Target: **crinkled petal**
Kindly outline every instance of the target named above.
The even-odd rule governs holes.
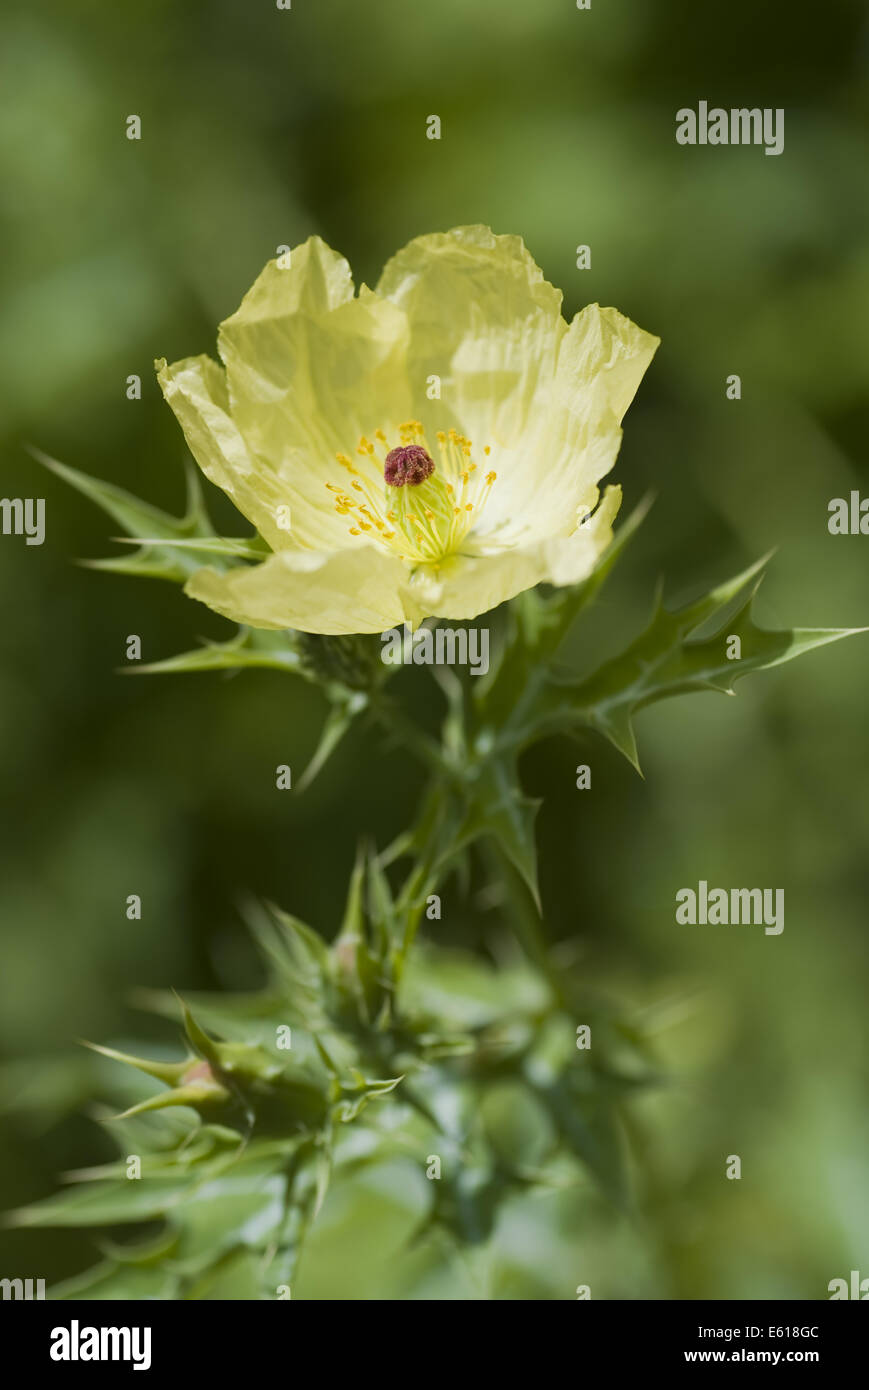
[[[597,483],[613,466],[621,440],[620,423],[659,342],[615,310],[592,305],[576,315],[569,328],[561,315],[561,295],[545,279],[519,237],[495,236],[487,227],[467,227],[415,239],[387,263],[377,291],[405,309],[410,325],[408,376],[420,394],[433,374],[441,379],[441,400],[417,411],[431,427],[455,421],[479,450],[489,444],[497,478],[480,527],[499,544],[527,547],[549,535],[568,535],[598,498]]]
[[[237,623],[273,629],[293,628],[302,631],[333,635],[384,631],[411,619],[400,592],[407,576],[403,561],[368,546],[329,554],[283,551],[254,566],[237,568],[221,575],[210,569],[199,570],[187,583],[185,592]]]
[[[236,312],[220,326],[219,345],[226,371],[204,356],[169,365],[158,363],[160,383],[205,474],[224,490],[275,549],[335,550],[344,544],[348,521],[335,513],[333,496],[325,484],[345,485],[348,478],[334,457],[339,452],[353,454],[360,436],[380,427],[391,431],[413,414],[405,369],[407,326],[404,313],[363,287],[356,299],[348,263],[315,237],[293,251],[286,270],[273,260],[266,266]]]
[[[556,399],[582,421],[592,413],[584,392],[584,382],[594,381],[600,384],[599,402],[620,425],[661,340],[639,327],[617,309],[591,304],[575,315],[561,344],[556,377]]]
[[[540,548],[545,573],[543,577],[546,582],[559,587],[577,584],[588,577],[600,556],[613,540],[613,523],[621,505],[623,489],[616,485],[606,487],[595,511],[569,536],[555,537],[543,542]]]
[[[363,287],[355,298],[348,264],[316,237],[292,251],[290,267],[282,270],[275,260],[267,265],[237,311],[220,326],[219,350],[226,367],[228,393],[234,420],[249,445],[266,464],[300,512],[309,507],[333,507],[324,484],[346,484],[346,475],[335,461],[338,451],[353,455],[361,435],[371,436],[375,429],[393,430],[413,414],[406,373],[407,323],[405,313]]]
[[[420,237],[410,242],[387,263],[376,291],[406,313],[410,331],[407,364],[409,382],[418,403],[416,412],[429,429],[456,424],[478,447],[514,444],[525,428],[538,394],[555,372],[559,345],[567,326],[561,316],[561,293],[548,283],[518,236],[496,236],[488,227],[472,226]],[[429,403],[426,394],[432,376],[440,378],[440,400]]]
[[[621,423],[661,340],[643,330],[618,311],[592,303],[575,316],[561,344],[552,391],[552,408],[546,417],[547,433],[542,437],[553,468],[553,480],[557,485],[576,479],[589,490],[611,469],[621,442]]]
[[[599,481],[613,468],[622,440],[621,421],[660,342],[617,311],[591,304],[576,315],[560,344],[556,369],[521,446],[504,461],[497,459],[498,483],[493,489],[484,515],[484,530],[520,545],[542,537],[570,534],[581,516],[596,504]]]
[[[279,528],[277,507],[287,500],[273,474],[252,455],[230,412],[224,373],[207,355],[180,360],[170,366],[162,359],[156,363],[158,379],[164,395],[180,423],[190,450],[205,475],[228,495],[242,514],[248,518],[270,545],[276,548],[286,542],[286,534]]]

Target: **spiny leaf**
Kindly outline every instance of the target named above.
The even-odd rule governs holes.
[[[321,1002],[325,984],[330,968],[329,949],[319,934],[295,917],[283,911],[273,904],[253,901],[248,904],[245,914],[248,925],[263,955],[272,965],[277,983],[289,988],[294,999],[301,989],[311,1005]]]
[[[361,844],[357,851],[348,887],[341,926],[333,947],[336,952],[343,945],[355,949],[356,945],[364,938],[365,912],[364,896],[367,855]]]
[[[298,784],[298,791],[304,791],[311,785],[360,713],[368,707],[368,697],[361,692],[356,692],[346,699],[338,699],[332,706],[322,728],[317,748]]]
[[[181,1007],[185,1031],[187,1038],[195,1052],[213,1067],[219,1068],[221,1063],[219,1051],[216,1043],[200,1026],[193,1016],[189,1008],[180,996],[176,996]]]
[[[192,1081],[157,1094],[144,1100],[122,1112],[117,1118],[122,1120],[151,1111],[174,1107],[184,1106],[196,1109],[203,1107],[210,1109],[216,1105],[221,1106],[230,1099],[230,1092],[215,1082],[204,1079]]]
[[[262,668],[278,669],[304,675],[305,671],[291,633],[241,628],[236,636],[223,643],[206,642],[203,647],[155,662],[121,668],[127,674],[166,674],[184,672]]]
[[[593,726],[610,741],[617,750],[628,760],[639,775],[643,776],[640,764],[635,732],[633,726],[630,708],[621,707],[610,710],[601,710],[596,715]]]
[[[184,566],[173,562],[165,549],[142,548],[131,555],[102,559],[85,559],[77,562],[80,567],[104,572],[144,578],[154,578],[175,583],[185,583],[191,572]]]
[[[225,1088],[192,1056],[181,1062],[173,1063],[152,1062],[103,1046],[86,1042],[83,1044],[103,1056],[130,1066],[165,1083],[169,1089],[147,1097],[117,1115],[116,1120],[125,1120],[144,1113],[177,1106],[189,1106],[195,1108],[203,1105],[211,1107],[216,1103],[221,1104],[229,1099],[229,1091]],[[194,1030],[198,1029],[185,1007],[185,1021],[188,1017]],[[188,1028],[188,1035],[193,1043],[193,1037]],[[198,1030],[202,1037],[206,1036]]]
[[[366,849],[360,845],[350,878],[342,924],[331,951],[338,988],[350,994],[361,1018],[368,1021],[383,1002],[383,987],[386,976],[384,932],[371,933],[369,921],[372,892],[369,880],[369,862],[371,857]],[[371,947],[368,938],[373,935],[380,942],[380,949]],[[385,890],[388,896],[388,883]]]
[[[350,882],[342,925],[331,951],[334,975],[339,992],[352,998],[359,1016],[367,1023],[385,1024],[390,1011],[395,984],[393,945],[401,938],[402,918],[383,868],[373,851],[360,845]]]
[[[296,1022],[291,1000],[287,999],[285,990],[272,986],[266,990],[242,993],[206,994],[198,991],[192,999],[198,1016],[211,1030],[231,1041],[253,1041],[262,1044],[274,1038],[276,1028],[281,1022]],[[137,1007],[168,1019],[177,1019],[178,999],[172,992],[140,988],[132,992],[131,1002]]]
[[[31,448],[32,455],[53,473],[97,505],[117,522],[141,548],[134,556],[86,562],[90,567],[162,578],[176,582],[183,582],[202,565],[195,550],[188,553],[179,543],[185,540],[213,542],[217,539],[205,509],[197,477],[190,467],[187,472],[188,504],[185,516],[177,517],[141,500],[123,488],[90,476],[52,458],[38,449]]]
[[[175,1086],[190,1069],[194,1059],[189,1058],[184,1061],[174,1063],[164,1062],[156,1062],[136,1057],[106,1046],[82,1040],[82,1045],[99,1054],[112,1060],[126,1064],[171,1086]]]
[[[172,1265],[128,1265],[110,1260],[105,1260],[87,1271],[52,1287],[50,1296],[54,1300],[103,1300],[132,1301],[143,1300],[174,1301],[180,1297],[180,1278]]]
[[[370,1100],[378,1099],[391,1093],[403,1079],[403,1076],[381,1080],[366,1080],[361,1075],[352,1087],[344,1086],[345,1098],[338,1102],[334,1110],[335,1117],[339,1122],[347,1123],[357,1118]]]
[[[226,537],[214,535],[199,537],[184,537],[161,539],[157,537],[136,538],[130,537],[115,537],[111,538],[115,543],[129,545],[141,544],[145,546],[170,546],[179,550],[186,550],[211,556],[245,559],[256,561],[260,560],[269,552],[259,537],[247,538]]]
[[[470,786],[468,807],[455,841],[457,847],[468,844],[482,835],[492,836],[516,868],[530,892],[539,911],[540,907],[535,836],[535,823],[540,801],[526,797],[522,792],[515,758],[506,755],[489,759],[481,766],[479,778]]]
[[[162,541],[189,535],[205,520],[204,515],[197,506],[184,517],[178,518],[140,499],[116,485],[93,477],[55,459],[34,447],[31,452],[35,458],[56,475],[99,506],[125,529],[128,535],[139,540],[150,538],[147,543],[156,544]],[[206,535],[208,531],[200,531],[199,535]]]
[[[867,629],[764,629],[755,622],[752,608],[765,558],[701,598],[677,610],[667,610],[659,601],[648,628],[623,651],[587,678],[573,681],[552,678],[542,694],[531,737],[558,730],[571,731],[583,726],[599,730],[638,768],[637,752],[632,719],[636,711],[653,702],[680,694],[712,689],[732,695],[735,682],[752,671],[770,669],[815,648]],[[739,656],[727,657],[731,637],[739,640]],[[722,618],[712,635],[700,634],[709,622]],[[742,598],[735,610],[730,605]]]
[[[330,1148],[322,1148],[318,1150],[315,1168],[314,1195],[312,1200],[310,1219],[312,1223],[319,1214],[327,1192],[332,1172],[332,1152]]]
[[[95,1241],[95,1245],[106,1258],[122,1265],[148,1266],[157,1264],[172,1254],[178,1243],[178,1233],[168,1229],[160,1232],[158,1236],[141,1241],[123,1244],[105,1237]]]
[[[629,1199],[629,1187],[625,1159],[625,1141],[619,1126],[615,1107],[599,1096],[584,1096],[577,1093],[569,1074],[539,1088],[538,1097],[547,1107],[564,1141],[590,1170],[603,1190],[614,1204],[625,1208]]]
[[[90,1188],[74,1187],[9,1214],[5,1219],[7,1225],[22,1227],[72,1227],[98,1225],[110,1225],[147,1220],[162,1216],[170,1209],[189,1195],[190,1185],[187,1179],[164,1180],[155,1179],[148,1182],[134,1181],[115,1182]]]
[[[83,567],[101,571],[162,579],[177,583],[185,583],[193,570],[200,568],[205,556],[235,559],[261,559],[267,552],[253,541],[230,538],[215,537],[199,539],[145,540],[134,554],[95,560],[82,560],[77,562]],[[184,556],[180,559],[173,559],[173,552],[185,549],[204,558],[191,567]],[[126,537],[113,537],[116,544],[137,545],[139,541]]]
[[[394,897],[386,873],[372,853],[367,858],[368,914],[369,935],[373,946],[381,959],[385,958],[390,935],[398,936],[398,926]]]

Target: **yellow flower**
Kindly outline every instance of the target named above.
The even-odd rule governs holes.
[[[349,264],[316,237],[293,251],[287,268],[271,261],[218,335],[222,367],[206,356],[157,365],[160,384],[204,473],[228,495],[274,551],[263,562],[222,573],[203,568],[186,584],[189,594],[241,624],[331,634],[376,632],[425,618],[471,619],[541,581],[567,586],[585,578],[610,540],[621,489],[596,486],[612,467],[620,445],[620,423],[659,341],[614,310],[589,305],[568,325],[561,315],[561,293],[547,283],[520,239],[474,225],[414,239],[387,264],[376,290],[354,291]]]

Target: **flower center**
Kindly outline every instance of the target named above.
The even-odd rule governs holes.
[[[335,456],[351,477],[346,488],[327,482],[337,514],[350,517],[349,533],[378,544],[412,564],[437,564],[457,551],[478,520],[497,475],[493,470],[482,475],[473,459],[471,442],[454,429],[437,432],[435,450],[430,450],[420,421],[411,421],[398,427],[401,443],[391,448],[383,430],[376,429],[373,442],[362,436],[356,449],[359,465],[343,452]]]

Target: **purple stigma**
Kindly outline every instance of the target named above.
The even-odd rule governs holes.
[[[395,447],[386,456],[384,470],[385,481],[393,487],[418,486],[431,476],[435,469],[434,461],[425,448],[417,444]]]

